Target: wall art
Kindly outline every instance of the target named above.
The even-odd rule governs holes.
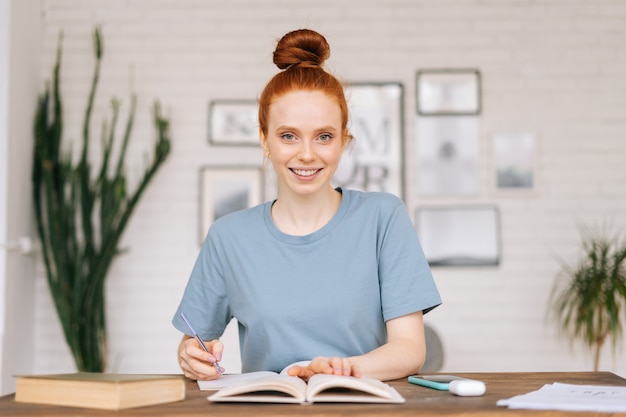
[[[200,171],[200,204],[199,235],[200,243],[204,240],[211,224],[220,217],[232,212],[254,206],[262,202],[263,194],[263,186],[262,169],[258,167],[203,166]]]
[[[334,185],[364,191],[385,191],[404,198],[404,125],[403,112],[404,90],[402,84],[393,82],[387,83],[352,83],[345,89],[350,113],[349,129],[355,140],[346,149],[339,167],[334,178]]]
[[[447,194],[462,195],[475,194],[479,192],[479,169],[478,158],[479,126],[477,117],[462,116],[464,117],[418,117],[416,123],[417,147],[417,194],[443,195]]]
[[[533,135],[525,133],[513,133],[511,134],[495,134],[493,137],[493,153],[496,187],[501,190],[529,190],[534,187],[535,179],[535,160],[534,139]]]
[[[259,137],[258,110],[258,103],[254,100],[213,100],[209,106],[209,141],[212,145],[219,146],[260,146]]]
[[[425,206],[417,208],[415,217],[416,229],[426,258],[431,266],[479,266],[498,265],[500,261],[500,235],[499,212],[497,206]]]
[[[426,69],[417,71],[416,81],[417,91],[417,108],[418,114],[427,116],[438,115],[478,115],[481,110],[481,91],[480,72],[475,69]]]

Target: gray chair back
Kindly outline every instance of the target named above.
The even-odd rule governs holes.
[[[426,355],[425,362],[420,372],[421,373],[431,373],[440,371],[443,366],[444,360],[444,351],[442,342],[437,332],[431,327],[425,324],[424,326],[426,347]]]

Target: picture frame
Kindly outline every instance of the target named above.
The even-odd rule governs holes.
[[[364,191],[386,191],[404,199],[404,85],[399,82],[352,82],[346,88],[346,97],[350,111],[349,129],[354,138],[354,142],[347,146],[332,183],[336,186]]]
[[[445,117],[416,117],[416,158],[417,162],[416,195],[477,195],[480,191],[480,185],[479,118],[475,116],[449,116]]]
[[[219,218],[232,212],[252,207],[263,202],[263,169],[257,166],[204,166],[200,168],[199,181],[200,190],[199,197],[199,242],[203,242],[212,223]]]
[[[424,206],[416,208],[415,219],[415,226],[423,251],[430,266],[448,266],[452,267],[465,266],[499,266],[501,256],[500,215],[498,207],[494,205],[476,205],[474,206]]]
[[[416,72],[416,90],[417,114],[424,116],[476,115],[481,113],[481,78],[479,70],[475,69],[421,69]]]
[[[209,143],[214,146],[260,146],[259,135],[258,110],[258,103],[254,100],[239,100],[221,99],[219,100],[212,100],[209,104]]]
[[[497,133],[492,136],[493,164],[493,171],[495,188],[499,191],[532,191],[536,186],[536,142],[533,134],[527,133]]]

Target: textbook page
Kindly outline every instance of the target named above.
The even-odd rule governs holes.
[[[270,371],[258,371],[254,372],[237,374],[225,374],[214,380],[204,381],[198,380],[197,383],[201,391],[218,390],[235,384],[246,383],[263,377],[272,376],[277,376],[277,373]]]

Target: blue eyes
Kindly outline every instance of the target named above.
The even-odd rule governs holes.
[[[322,142],[327,142],[331,140],[333,136],[332,135],[327,133],[324,133],[319,135],[316,139]],[[280,135],[280,138],[286,141],[293,141],[297,139],[297,138],[294,134],[290,133],[285,133]]]

